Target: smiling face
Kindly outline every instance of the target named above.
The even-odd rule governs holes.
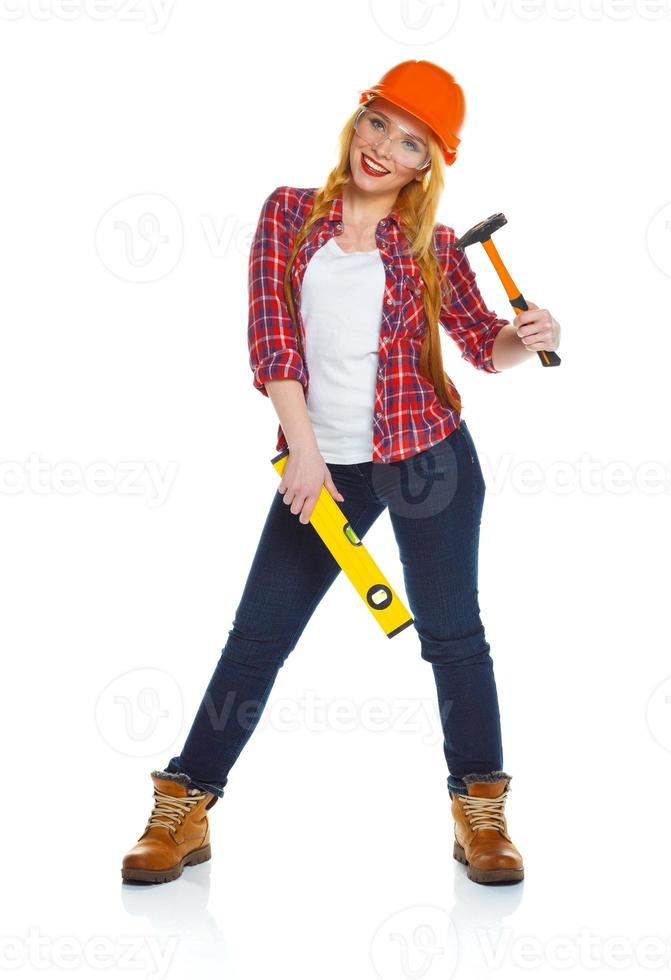
[[[361,190],[369,191],[376,190],[387,192],[397,191],[414,179],[421,181],[423,174],[412,168],[401,165],[390,156],[390,140],[385,140],[375,148],[370,146],[355,131],[350,150],[350,165],[353,180]],[[395,127],[402,126],[407,131],[427,142],[430,129],[421,120],[385,99],[381,97],[375,97],[369,104],[387,116],[392,124],[391,136],[399,136],[403,134]],[[380,167],[386,172],[381,172]]]

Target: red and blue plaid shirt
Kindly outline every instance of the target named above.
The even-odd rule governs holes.
[[[438,401],[433,385],[419,373],[420,352],[425,324],[422,291],[424,283],[401,228],[396,208],[377,224],[376,239],[385,271],[376,387],[373,419],[373,461],[391,463],[421,452],[448,436],[460,423],[460,413]],[[309,381],[307,368],[297,346],[294,326],[285,300],[283,284],[286,262],[297,234],[311,210],[317,189],[279,186],[264,201],[250,251],[248,343],[254,386],[266,396],[265,381],[277,379],[300,380],[307,401]],[[441,268],[447,267],[452,291],[452,301],[441,310],[440,322],[462,351],[462,357],[479,369],[498,374],[491,359],[494,340],[500,329],[510,321],[497,317],[484,303],[465,252],[457,248],[455,230],[439,222],[434,229],[434,245]],[[343,230],[341,194],[334,199],[328,216],[317,221],[300,247],[292,266],[291,281],[304,351],[305,329],[300,310],[301,287],[305,270],[314,252]],[[289,448],[280,423],[276,450]]]

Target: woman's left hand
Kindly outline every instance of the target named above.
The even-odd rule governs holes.
[[[557,349],[560,343],[561,329],[560,325],[547,309],[541,309],[534,303],[527,301],[528,309],[517,314],[513,322],[517,335],[528,351],[553,351]]]

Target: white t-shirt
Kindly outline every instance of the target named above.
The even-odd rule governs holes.
[[[345,253],[333,237],[313,254],[305,271],[301,293],[301,313],[305,328],[305,353],[309,377],[307,407],[320,452],[327,463],[353,464],[372,460],[373,434],[372,430],[385,273],[379,250]]]

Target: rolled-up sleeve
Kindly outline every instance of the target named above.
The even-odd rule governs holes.
[[[447,273],[451,289],[451,299],[442,306],[439,321],[461,349],[462,357],[478,369],[493,373],[502,373],[493,366],[492,352],[495,338],[501,329],[511,321],[497,317],[496,313],[488,309],[481,294],[465,251],[456,247],[456,236],[453,230],[444,226],[448,233],[447,246]]]
[[[264,201],[250,250],[248,273],[249,297],[248,340],[250,366],[253,372],[253,385],[267,397],[265,382],[277,379],[294,379],[301,382],[305,391],[307,384],[307,372],[297,344],[295,330],[284,295],[284,278],[289,249],[289,241],[282,204],[282,187],[277,187]]]

